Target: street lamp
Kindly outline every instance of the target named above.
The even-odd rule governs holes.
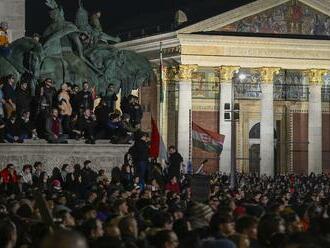
[[[237,188],[236,173],[236,122],[239,118],[239,104],[235,104],[235,89],[234,84],[232,81],[231,92],[231,102],[229,103],[225,103],[224,107],[225,121],[231,121],[231,160],[230,181],[230,187],[233,191]],[[240,74],[239,77],[246,78],[245,74]]]

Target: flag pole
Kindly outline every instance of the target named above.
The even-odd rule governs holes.
[[[164,103],[163,94],[163,51],[162,42],[160,42],[159,49],[159,61],[160,59],[159,68],[160,72],[159,93],[159,129],[160,141],[161,143],[163,132],[163,110],[163,101]],[[161,144],[159,144],[159,147],[161,147]],[[161,163],[164,161],[160,161]]]
[[[187,167],[186,170],[191,166],[192,168],[192,111],[190,108],[189,113],[189,149],[188,164],[185,166]]]
[[[232,190],[236,190],[237,185],[236,176],[236,130],[235,111],[234,107],[235,103],[235,90],[233,82],[232,81],[231,88],[231,162],[230,181],[230,187]]]

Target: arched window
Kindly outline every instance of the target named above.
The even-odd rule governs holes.
[[[249,139],[260,139],[260,122],[256,124],[250,129],[249,135]]]
[[[250,129],[249,134],[249,139],[260,139],[260,122],[256,124]],[[274,130],[274,139],[278,138],[277,137],[277,133],[275,129]]]

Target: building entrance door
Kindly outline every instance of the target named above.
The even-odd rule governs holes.
[[[260,144],[254,144],[250,146],[249,151],[249,171],[250,173],[254,173],[258,175],[260,174]]]

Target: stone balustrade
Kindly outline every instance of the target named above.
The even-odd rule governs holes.
[[[40,161],[44,163],[47,172],[50,173],[55,166],[60,167],[66,163],[73,165],[77,163],[82,165],[85,160],[92,160],[92,167],[97,170],[104,169],[108,175],[110,175],[112,168],[116,166],[121,166],[123,163],[125,154],[131,145],[125,144],[111,144],[100,141],[95,145],[85,144],[81,142],[69,141],[69,144],[49,144],[41,140],[36,141],[31,141],[21,144],[0,144],[0,168],[4,168],[8,163],[12,163],[16,165],[19,172],[24,164],[32,164],[36,161]]]

